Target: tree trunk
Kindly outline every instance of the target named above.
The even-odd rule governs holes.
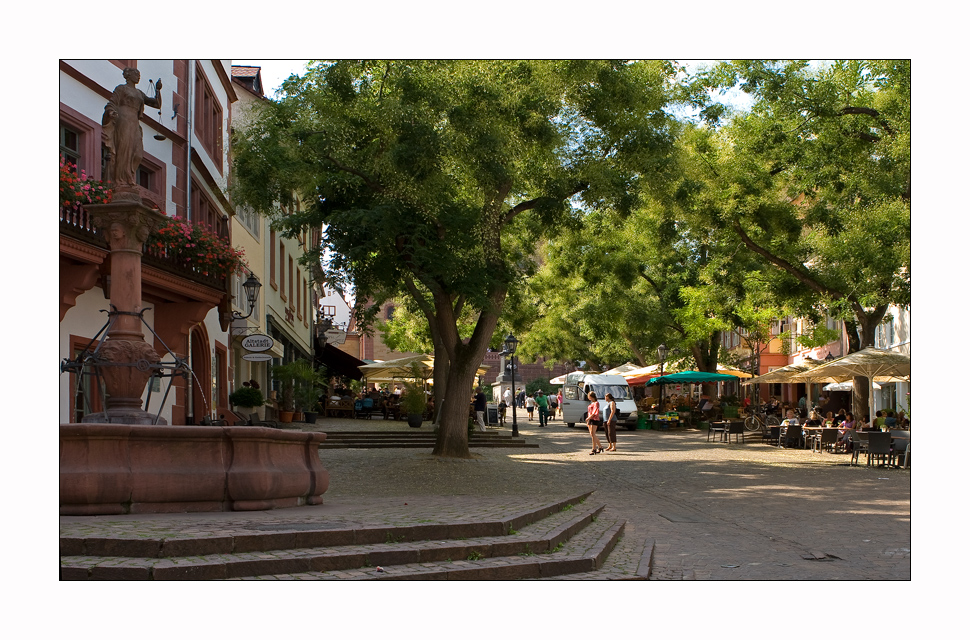
[[[481,361],[466,357],[458,362],[452,363],[446,379],[443,403],[438,410],[438,433],[433,455],[446,457],[463,458],[471,458],[468,443],[468,426],[470,398],[475,380],[475,374]]]
[[[858,322],[859,332],[858,342],[860,350],[874,345],[875,330],[882,321],[888,308],[888,304],[884,304],[867,313],[861,306],[855,308],[856,318]],[[854,417],[858,419],[869,414],[869,398],[871,391],[869,380],[864,376],[855,376],[853,380],[852,404]],[[870,421],[874,419],[875,415],[869,415]],[[850,353],[854,352],[850,347]]]

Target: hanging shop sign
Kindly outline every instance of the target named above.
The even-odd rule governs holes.
[[[241,346],[248,351],[253,352],[260,352],[267,351],[273,348],[274,344],[273,338],[264,334],[253,334],[242,339]]]
[[[342,344],[346,341],[347,332],[343,330],[333,328],[335,329],[330,329],[325,332],[326,342],[329,344]]]
[[[252,362],[262,362],[269,361],[273,359],[273,355],[266,353],[247,353],[242,356],[243,359]]]

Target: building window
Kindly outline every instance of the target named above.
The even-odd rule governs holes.
[[[74,172],[77,173],[79,167],[83,168],[81,157],[81,148],[80,146],[81,134],[75,130],[61,123],[60,128],[60,153],[68,165],[74,166]]]
[[[274,290],[277,288],[276,277],[276,235],[274,230],[270,230],[270,239],[269,243],[270,247],[270,284]]]
[[[254,238],[258,240],[260,236],[259,229],[259,216],[250,206],[241,206],[237,208],[236,215],[236,219],[252,234]]]
[[[228,237],[223,221],[221,212],[208,197],[196,181],[192,179],[192,209],[190,215],[190,219],[193,224],[203,224],[222,238]]]
[[[301,275],[299,269],[296,272],[296,304],[295,306],[297,315],[300,320],[303,316],[301,302],[301,295],[302,291],[301,286]]]
[[[291,309],[294,309],[293,300],[293,258],[289,256],[288,261],[288,295]]]
[[[195,94],[195,131],[200,142],[220,172],[222,172],[222,108],[200,65],[196,65]]]
[[[326,305],[321,305],[321,314],[326,317],[330,317],[332,318],[336,316],[336,306]]]
[[[279,245],[279,289],[281,298],[285,301],[287,298],[285,291],[285,283],[286,281],[284,268],[285,266],[285,248],[282,240],[280,240]]]

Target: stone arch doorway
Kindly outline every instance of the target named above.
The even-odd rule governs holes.
[[[200,424],[202,418],[209,415],[209,401],[211,382],[211,367],[208,335],[202,324],[192,328],[189,335],[190,349],[190,356],[189,365],[194,375],[189,380],[190,390],[187,394],[189,401],[187,424]]]

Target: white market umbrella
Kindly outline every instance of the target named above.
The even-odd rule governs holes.
[[[874,396],[873,385],[876,380],[884,382],[908,381],[911,370],[910,355],[897,352],[869,347],[837,359],[792,377],[791,382],[848,382],[858,375],[868,378],[870,389],[869,398],[870,420],[874,419]]]
[[[853,383],[847,381],[845,382],[835,382],[824,385],[823,390],[828,391],[853,391]],[[873,382],[873,389],[881,389],[881,385],[877,382]]]

